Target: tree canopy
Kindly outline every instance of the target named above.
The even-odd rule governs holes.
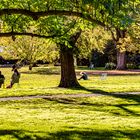
[[[121,0],[107,0],[109,1],[104,0],[100,1],[96,0],[71,0],[73,1],[67,0],[35,0],[29,1],[31,0],[1,0],[0,7],[0,13],[1,21],[3,21],[4,27],[3,31],[7,33],[7,34],[1,34],[4,36],[8,35],[8,32],[14,35],[27,32],[29,27],[33,26],[35,23],[37,28],[35,28],[33,33],[35,34],[36,33],[43,36],[44,35],[48,36],[46,28],[46,20],[49,21],[49,16],[52,16],[52,18],[56,18],[56,15],[61,16],[65,15],[68,16],[74,16],[81,17],[101,26],[114,27],[125,28],[125,27],[133,22],[133,18],[131,18],[132,13],[136,12],[139,2],[139,0],[129,0],[125,1]],[[32,35],[33,37],[33,34],[29,34]]]
[[[55,44],[51,41],[45,39],[32,37],[27,37],[29,36],[24,37],[20,36],[19,38],[18,36],[14,42],[11,38],[2,38],[0,42],[0,46],[2,46],[2,52],[0,54],[3,58],[8,59],[17,59],[21,62],[22,61],[26,61],[29,63],[27,64],[32,64],[36,63],[37,60],[41,60],[45,62],[52,62],[58,60],[59,56],[59,52],[58,49]]]

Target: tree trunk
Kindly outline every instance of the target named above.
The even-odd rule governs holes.
[[[32,65],[30,63],[29,68],[29,70],[32,71]]]
[[[81,34],[82,30],[80,28],[80,30],[71,36],[69,41],[68,41],[71,46],[71,47],[66,46],[63,44],[59,44],[60,48],[60,53],[61,69],[61,78],[59,86],[60,87],[68,88],[79,87],[80,85],[77,80],[74,66],[74,57],[73,55],[76,49],[77,49],[76,44],[77,40]]]
[[[78,87],[80,86],[77,80],[74,66],[73,50],[72,48],[68,48],[68,47],[61,44],[60,49],[61,47],[60,52],[61,68],[61,78],[60,82],[59,87],[70,88],[74,87]]]
[[[117,68],[115,69],[122,70],[126,69],[126,52],[123,52],[117,51]]]
[[[117,51],[117,65],[116,69],[118,70],[122,70],[126,69],[126,52],[124,51],[125,52],[121,52],[118,48]],[[117,37],[115,45],[116,45],[120,38],[125,38],[127,30],[124,30],[116,29],[116,33]],[[117,46],[116,47],[117,49]]]
[[[78,58],[74,57],[74,66],[77,67],[77,59]]]

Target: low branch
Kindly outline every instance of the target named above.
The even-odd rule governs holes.
[[[12,32],[9,32],[5,33],[0,33],[0,37],[7,37],[19,35],[26,36],[36,37],[50,39],[48,38],[52,38],[61,36],[63,35],[49,35],[51,36],[42,35],[31,33],[26,33]]]
[[[12,14],[20,14],[32,17],[34,19],[32,20],[37,20],[41,17],[45,17],[51,15],[56,15],[60,16],[61,15],[70,16],[74,16],[82,18],[92,22],[93,23],[97,24],[101,26],[105,27],[105,24],[102,22],[96,19],[95,19],[89,15],[84,14],[80,12],[71,11],[63,10],[51,10],[39,12],[33,12],[29,10],[23,9],[1,9],[0,12],[0,16],[7,14],[11,15]]]

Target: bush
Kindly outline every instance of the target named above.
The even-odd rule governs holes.
[[[116,64],[111,62],[110,63],[106,63],[105,65],[105,69],[110,69],[108,70],[116,69]]]
[[[139,65],[137,65],[132,63],[128,63],[127,65],[127,69],[139,69]]]

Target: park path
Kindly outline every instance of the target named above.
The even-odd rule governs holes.
[[[140,95],[140,92],[125,92],[123,93],[99,93],[83,94],[67,94],[63,95],[65,94],[53,95],[39,95],[25,96],[21,96],[5,97],[0,97],[0,102],[5,101],[21,100],[36,99],[52,99],[59,98],[57,99],[62,98],[60,99],[65,98],[84,98],[88,97],[101,96],[113,96],[117,95],[117,96],[121,95],[119,96],[124,95]]]

